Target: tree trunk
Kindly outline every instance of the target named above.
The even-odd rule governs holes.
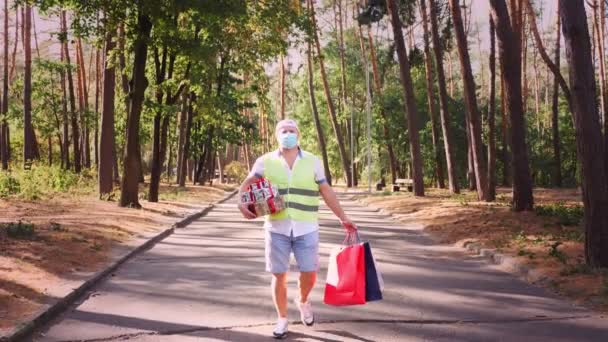
[[[508,144],[508,131],[509,131],[507,115],[506,97],[505,92],[505,76],[501,71],[501,105],[502,127],[501,141],[502,145],[502,153],[503,175],[502,185],[506,187],[510,185],[510,171],[510,158]]]
[[[311,108],[312,112],[318,139],[319,143],[319,149],[321,150],[326,180],[330,185],[332,184],[331,173],[329,167],[326,144],[319,116],[318,111],[314,89],[314,78],[313,65],[312,48],[311,43],[308,44],[307,57],[308,85],[308,89],[310,100]]]
[[[420,10],[423,18],[424,37],[424,55],[426,80],[427,96],[429,108],[429,115],[431,120],[432,138],[435,161],[435,172],[437,179],[437,184],[439,188],[445,188],[444,174],[443,169],[443,164],[441,156],[441,149],[439,143],[439,136],[437,124],[437,105],[435,101],[434,94],[433,84],[432,63],[430,54],[429,39],[428,21],[427,17],[425,0],[421,0]]]
[[[496,98],[495,94],[496,72],[495,43],[495,23],[490,15],[490,48],[489,67],[490,71],[489,90],[489,102],[487,119],[488,123],[488,200],[494,201],[496,197],[496,139],[495,126]]]
[[[64,158],[63,165],[65,170],[69,170],[71,167],[70,163],[69,150],[70,141],[69,136],[69,130],[68,107],[68,97],[66,87],[66,73],[65,68],[62,68],[60,72],[62,95],[62,114],[63,136],[63,149],[64,153],[63,158]],[[63,43],[61,43],[62,46],[60,56],[62,64],[65,60],[65,52],[63,48]]]
[[[95,160],[95,164],[98,169],[99,166],[99,114],[100,90],[100,77],[101,79],[100,70],[101,58],[100,53],[100,49],[98,48],[96,49],[95,74],[95,106],[94,129],[94,146]]]
[[[464,92],[465,102],[469,116],[468,124],[471,136],[472,149],[476,180],[476,186],[479,200],[488,200],[487,191],[487,173],[482,153],[481,128],[479,110],[477,104],[475,89],[475,83],[471,69],[471,65],[468,51],[467,40],[463,28],[460,8],[457,0],[449,0],[458,48],[462,76],[464,84]]]
[[[553,180],[553,185],[557,187],[562,187],[562,176],[561,149],[559,129],[559,85],[558,76],[554,75],[552,106],[552,130],[554,163]],[[556,69],[560,70],[560,47],[561,33],[559,7],[556,17],[556,32],[555,63]]]
[[[283,120],[286,118],[285,107],[285,89],[286,73],[283,54],[281,54],[280,57],[280,119]]]
[[[189,176],[189,180],[191,180],[191,172],[187,172],[192,169],[189,157],[190,138],[191,134],[193,118],[194,114],[194,103],[196,100],[196,96],[193,91],[189,96],[189,101],[186,121],[184,143],[181,164],[182,166],[179,174],[178,175],[178,183],[181,188],[185,186],[186,177],[187,173]]]
[[[314,5],[313,0],[308,0],[313,28],[313,34],[316,47],[324,90],[333,129],[336,137],[337,143],[347,185],[347,187],[351,187],[353,184],[352,179],[352,175],[349,171],[349,159],[346,153],[343,136],[338,122],[334,105],[332,98],[330,89],[324,64],[322,52],[316,24]]]
[[[181,106],[181,110],[179,115],[178,134],[178,138],[177,165],[177,180],[179,184],[179,178],[182,173],[183,163],[183,154],[185,138],[185,132],[186,124],[188,113],[188,92],[184,91],[182,95]]]
[[[99,190],[101,196],[111,193],[113,190],[113,180],[115,132],[114,133],[115,83],[115,69],[114,65],[110,59],[112,52],[115,46],[112,31],[107,31],[105,39],[105,50],[103,86],[103,96],[101,124],[101,131],[99,151],[99,162],[98,166]]]
[[[346,76],[345,48],[344,41],[343,23],[342,6],[342,0],[333,0],[334,8],[335,9],[337,8],[336,18],[337,22],[338,37],[340,64],[340,71],[341,79],[340,77],[341,99],[342,105],[341,107],[342,117],[346,118],[346,113],[345,115],[347,101],[346,88],[347,81]],[[362,40],[363,38],[359,38]]]
[[[162,85],[165,80],[166,75],[167,59],[168,51],[166,46],[162,46],[162,58],[160,57],[158,48],[154,47],[154,59],[156,78],[156,98],[158,106],[153,123],[153,145],[150,183],[148,195],[148,202],[158,202],[158,196],[160,179],[163,161],[161,155],[161,141],[162,129],[161,125],[164,125],[162,105],[165,94],[162,88]]]
[[[9,48],[8,33],[9,21],[8,0],[5,0],[4,13],[4,53],[3,60],[4,64],[3,71],[3,85],[2,106],[1,111],[4,117],[8,113],[9,91],[9,73],[8,58]],[[2,119],[0,122],[0,158],[2,162],[2,170],[8,170],[9,154],[8,152],[10,144],[8,137],[8,125],[6,119]],[[14,44],[17,44],[16,40]]]
[[[391,182],[395,183],[397,176],[397,162],[388,126],[388,121],[383,103],[383,93],[381,76],[378,69],[376,52],[371,28],[368,28],[368,39],[370,51],[370,56],[377,97],[381,103],[380,110],[380,114],[382,118],[382,125],[383,133],[388,152],[391,175]]]
[[[24,163],[30,162],[39,158],[39,153],[37,149],[36,137],[32,123],[32,63],[31,38],[31,5],[26,5],[24,15],[25,19],[23,24],[24,40],[25,67],[24,74],[24,90],[23,94],[24,100],[24,138],[23,153]]]
[[[507,105],[511,122],[511,131],[510,142],[512,154],[513,186],[513,210],[517,211],[532,210],[533,206],[532,181],[529,168],[528,151],[525,136],[525,123],[522,100],[521,87],[521,65],[519,59],[519,53],[513,31],[519,28],[512,27],[509,18],[507,6],[504,0],[491,0],[492,14],[496,27],[502,72],[505,76],[505,89]]]
[[[80,90],[82,97],[81,118],[81,125],[83,134],[82,155],[84,166],[89,169],[91,165],[89,130],[87,117],[89,109],[89,100],[85,64],[82,43],[81,38],[78,36],[77,43],[77,56],[79,56],[79,66],[78,68],[79,72]]]
[[[596,99],[596,85],[591,53],[590,39],[584,4],[583,0],[559,0],[560,13],[565,44],[567,61],[569,66],[570,86],[573,92],[572,98],[574,122],[576,134],[577,150],[582,172],[582,188],[584,208],[585,242],[585,254],[587,263],[593,267],[608,267],[608,201],[608,181],[605,164],[602,159],[605,155]]]
[[[121,192],[120,206],[125,207],[140,207],[138,199],[138,171],[141,169],[137,151],[139,144],[139,131],[140,117],[145,91],[148,85],[148,81],[145,74],[148,49],[148,42],[150,35],[152,24],[148,16],[140,13],[138,17],[137,28],[137,37],[134,43],[133,78],[133,88],[131,94],[131,111],[129,114],[127,122],[126,151],[124,159]]]
[[[431,34],[433,42],[433,49],[435,60],[435,64],[437,75],[437,83],[439,92],[440,114],[444,145],[444,149],[448,176],[449,186],[451,192],[456,194],[460,192],[457,176],[456,165],[454,161],[453,142],[450,132],[450,120],[448,104],[448,100],[445,75],[443,65],[444,54],[442,50],[442,46],[439,33],[437,13],[437,6],[434,0],[430,0],[430,12]],[[425,18],[426,10],[423,13],[423,20],[426,22]]]
[[[421,154],[420,149],[418,119],[418,113],[414,97],[414,93],[410,71],[410,66],[403,39],[402,25],[397,4],[395,0],[387,0],[387,6],[389,11],[399,63],[401,81],[403,88],[403,94],[405,102],[406,119],[408,126],[408,132],[410,143],[410,151],[413,167],[414,194],[417,196],[424,196],[424,185]]]
[[[72,74],[68,42],[66,12],[63,10],[61,14],[62,18],[62,28],[64,39],[63,45],[65,61],[68,66],[67,71],[68,86],[70,101],[70,108],[72,131],[73,154],[74,166],[75,173],[81,173],[81,157],[79,138],[79,130],[77,113],[76,108],[76,101],[74,89],[74,84]]]

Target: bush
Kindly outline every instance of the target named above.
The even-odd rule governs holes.
[[[15,178],[12,174],[6,173],[0,173],[0,198],[4,198],[9,196],[14,195],[19,193],[21,189],[20,184],[17,178]]]
[[[225,166],[225,171],[227,175],[227,176],[238,183],[241,183],[246,177],[248,173],[248,169],[247,166],[242,163],[237,161],[234,161]]]
[[[557,217],[560,224],[567,226],[572,226],[580,224],[583,218],[584,214],[584,208],[581,206],[566,206],[562,203],[558,203],[556,204],[551,204],[543,206],[536,206],[535,209],[536,214],[542,216],[548,216]]]

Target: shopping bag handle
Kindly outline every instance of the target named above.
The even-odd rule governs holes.
[[[346,236],[342,244],[344,246],[348,246],[356,244],[361,243],[361,240],[359,234],[357,230],[354,230],[356,231],[346,233]]]

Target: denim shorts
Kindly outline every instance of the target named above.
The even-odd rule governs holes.
[[[319,230],[297,237],[284,235],[266,230],[265,244],[266,266],[266,271],[275,274],[281,274],[289,271],[290,257],[292,250],[295,257],[299,272],[316,272],[319,268],[319,258],[318,254],[319,248]]]

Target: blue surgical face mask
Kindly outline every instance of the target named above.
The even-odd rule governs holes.
[[[278,140],[279,144],[282,148],[290,149],[296,147],[298,142],[298,138],[296,133],[290,132],[283,132],[285,133],[280,133],[279,136]]]

